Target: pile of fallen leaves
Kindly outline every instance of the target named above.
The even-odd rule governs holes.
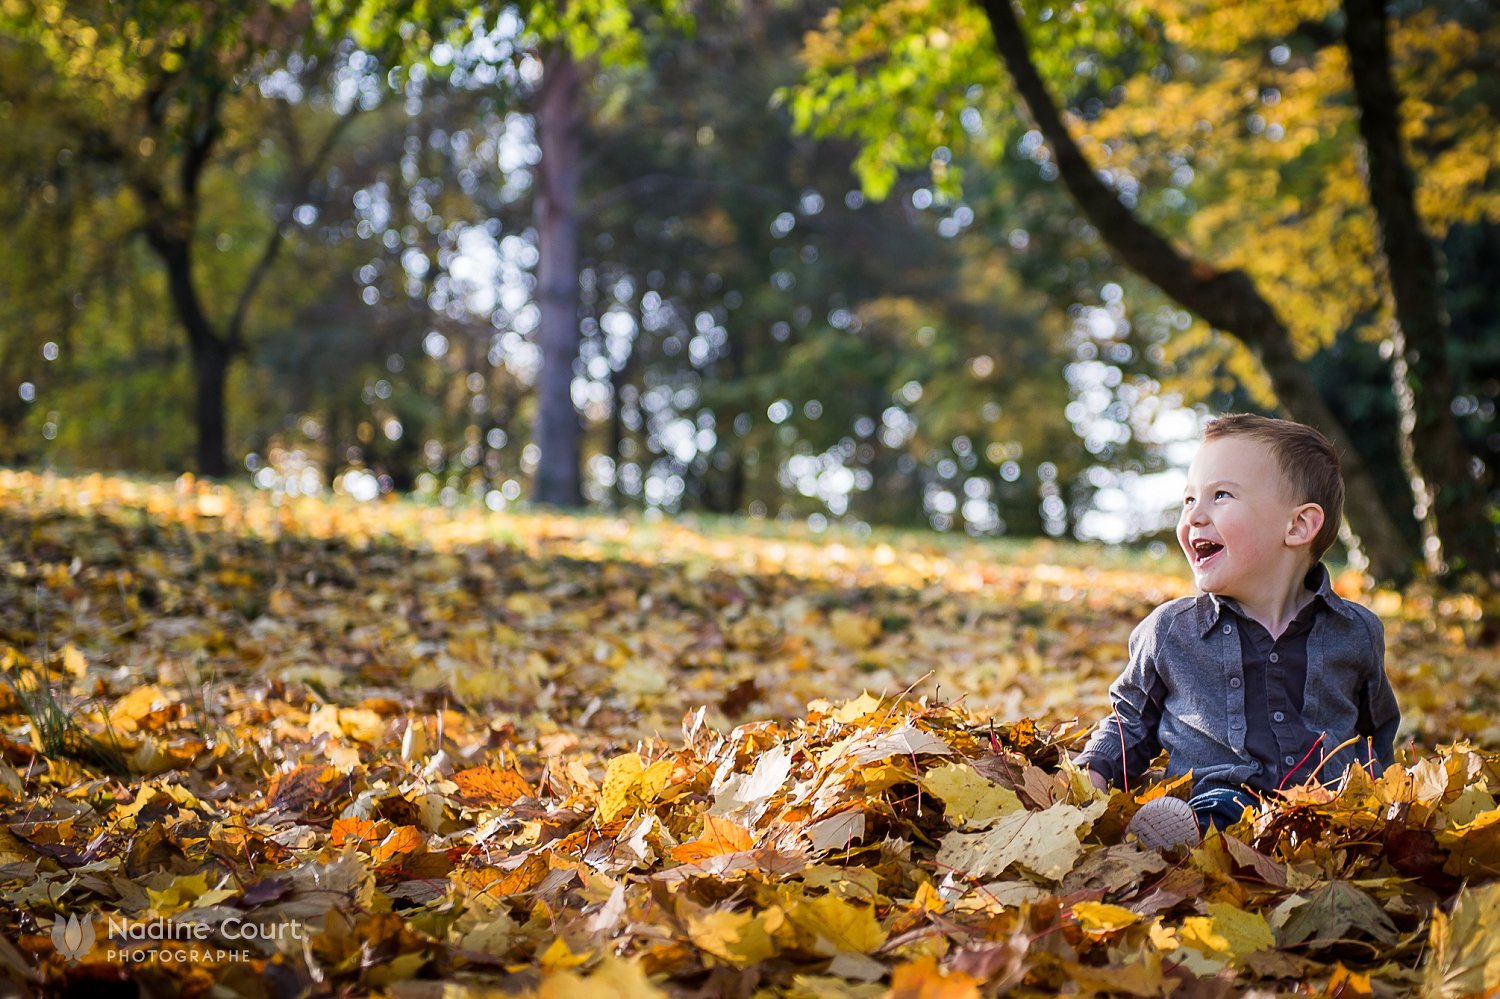
[[[1366,595],[1387,620],[1392,677],[1408,713],[1401,767],[1379,776],[1353,771],[1339,789],[1293,788],[1189,852],[1144,852],[1122,830],[1142,801],[1182,786],[1099,795],[1066,762],[1121,661],[1128,630],[1151,605],[1187,589],[1165,570],[1073,568],[972,546],[748,535],[601,519],[486,515],[404,505],[359,506],[243,494],[216,487],[0,475],[0,898],[0,974],[33,993],[133,986],[150,995],[943,996],[1070,992],[1157,995],[1241,990],[1472,995],[1500,987],[1500,761],[1493,753],[1500,664],[1476,600],[1425,593]]]

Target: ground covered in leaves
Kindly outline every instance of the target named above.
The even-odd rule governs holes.
[[[760,525],[683,525],[286,499],[209,487],[0,473],[0,993],[170,995],[963,997],[1001,994],[1479,994],[1500,987],[1500,668],[1495,622],[1472,595],[1359,593],[1388,623],[1388,664],[1405,712],[1399,767],[1381,776],[1354,772],[1339,791],[1295,788],[1189,852],[1144,852],[1122,830],[1143,799],[1185,789],[1154,786],[1098,795],[1064,756],[1103,707],[1132,625],[1157,602],[1189,591],[1173,562],[1053,546],[975,545],[914,537],[817,536]]]

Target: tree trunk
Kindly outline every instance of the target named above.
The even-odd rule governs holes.
[[[34,404],[23,399],[18,390],[18,383],[28,379],[29,372],[20,356],[24,348],[17,340],[0,345],[0,370],[6,373],[4,391],[0,393],[0,462],[20,465],[29,460],[33,452],[28,441],[19,431]]]
[[[730,454],[729,467],[725,472],[722,508],[721,512],[731,515],[743,512],[747,480],[744,457],[738,450]]]
[[[190,246],[191,226],[184,223],[174,226],[173,220],[157,217],[152,220],[147,231],[147,241],[161,259],[167,272],[169,294],[174,310],[188,337],[190,346],[195,386],[195,421],[197,433],[197,471],[206,478],[222,478],[227,476],[225,394],[228,367],[235,353],[233,344],[218,335],[205,312],[192,280]]]
[[[330,399],[324,409],[324,417],[322,429],[322,441],[324,445],[323,463],[326,480],[330,490],[347,460],[346,447],[341,440],[342,424],[340,408],[336,399]]]
[[[571,395],[574,365],[579,351],[578,293],[577,198],[581,165],[578,68],[564,45],[560,45],[545,57],[535,125],[542,157],[536,171],[535,218],[539,243],[537,278],[539,312],[538,341],[542,356],[537,388],[538,403],[534,439],[541,451],[533,489],[535,502],[563,507],[581,507],[580,464],[581,425]]]
[[[612,407],[608,425],[606,446],[610,457],[614,464],[614,475],[609,494],[613,507],[617,511],[624,510],[626,503],[626,497],[623,489],[621,471],[625,463],[622,453],[624,434],[623,420],[620,411],[621,402],[619,381],[617,372],[610,375]]]
[[[1402,537],[1381,494],[1345,430],[1330,411],[1303,364],[1295,357],[1286,325],[1243,271],[1224,271],[1186,255],[1164,237],[1140,221],[1098,177],[1067,130],[1034,64],[1010,0],[979,0],[989,20],[996,46],[1026,109],[1051,148],[1063,182],[1083,212],[1124,265],[1154,284],[1164,293],[1217,328],[1241,340],[1261,362],[1283,407],[1293,419],[1320,429],[1340,452],[1346,484],[1346,511],[1352,530],[1358,535],[1372,574],[1383,579],[1406,579],[1418,557]]]
[[[200,476],[222,480],[228,473],[225,444],[226,434],[226,383],[231,354],[223,342],[216,338],[193,341],[192,356],[196,385],[195,416],[198,432],[197,464]]]
[[[1392,375],[1400,416],[1403,457],[1413,465],[1409,471],[1418,517],[1424,525],[1424,552],[1430,572],[1472,570],[1488,575],[1500,568],[1500,548],[1488,516],[1488,469],[1476,477],[1471,467],[1473,457],[1451,411],[1456,386],[1448,357],[1448,318],[1443,304],[1437,252],[1416,211],[1413,178],[1402,149],[1399,125],[1400,97],[1392,77],[1386,12],[1382,0],[1344,0],[1345,39],[1359,114],[1359,128],[1366,149],[1370,198],[1376,215],[1394,306]]]

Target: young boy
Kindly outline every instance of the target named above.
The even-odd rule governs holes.
[[[1135,779],[1162,748],[1169,752],[1168,778],[1193,773],[1192,799],[1160,798],[1142,807],[1129,827],[1149,847],[1195,843],[1206,826],[1234,823],[1258,794],[1300,784],[1315,774],[1323,781],[1337,779],[1349,763],[1373,763],[1377,774],[1392,764],[1399,709],[1384,670],[1383,628],[1375,614],[1336,595],[1320,559],[1336,538],[1345,494],[1337,454],[1320,432],[1293,422],[1238,413],[1210,421],[1188,473],[1177,536],[1201,594],[1160,605],[1132,632],[1127,667],[1109,689],[1114,711],[1100,722],[1075,762],[1088,769],[1097,787]]]

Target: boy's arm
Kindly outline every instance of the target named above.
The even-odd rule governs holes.
[[[1080,767],[1088,769],[1110,783],[1121,784],[1126,778],[1143,772],[1161,748],[1157,734],[1166,688],[1156,668],[1156,615],[1151,615],[1130,636],[1128,665],[1109,688],[1113,711],[1098,723],[1084,748],[1073,761]]]
[[[1374,668],[1360,689],[1357,732],[1371,741],[1373,758],[1382,770],[1394,765],[1394,747],[1395,737],[1400,721],[1400,710],[1384,667],[1385,647],[1382,623],[1369,611],[1362,615],[1370,629]]]

